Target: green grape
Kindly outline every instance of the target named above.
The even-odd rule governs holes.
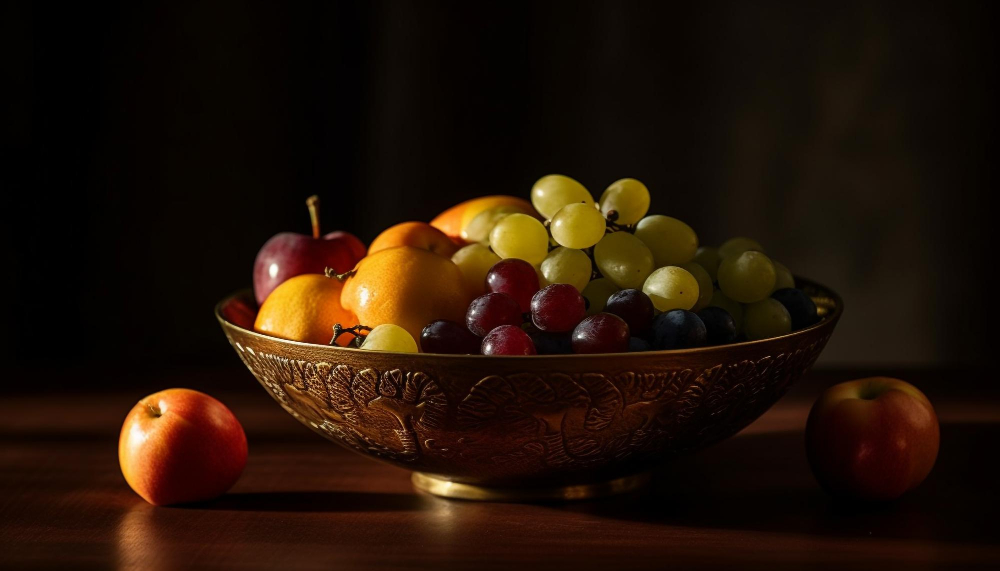
[[[748,340],[766,339],[786,334],[791,331],[791,318],[786,308],[779,302],[771,297],[745,306],[744,315],[743,331]]]
[[[607,227],[606,222],[599,211],[590,205],[582,203],[571,203],[561,208],[552,218],[550,228],[553,239],[559,244],[568,248],[583,249],[593,246],[604,237]]]
[[[707,271],[713,282],[717,280],[718,267],[720,263],[721,259],[718,253],[718,248],[707,246],[698,247],[693,261],[699,264]]]
[[[531,192],[531,201],[535,209],[546,219],[552,218],[563,206],[573,203],[583,203],[593,206],[594,201],[589,191],[581,184],[572,178],[562,175],[548,175],[538,180],[534,185]]]
[[[630,288],[639,289],[654,268],[654,260],[649,248],[639,239],[627,232],[622,231],[605,235],[594,248],[594,260],[602,275],[615,283],[619,288],[626,289]]]
[[[399,326],[392,324],[382,324],[372,329],[368,334],[362,344],[361,349],[367,350],[412,353],[418,352],[417,344],[409,332]]]
[[[761,252],[753,251],[746,251],[738,255],[723,259],[718,271],[718,280],[720,288],[730,298],[741,303],[751,303],[759,301],[769,296],[773,289],[776,277],[774,265],[768,257]]]
[[[713,293],[709,306],[719,307],[727,311],[733,317],[737,330],[741,330],[743,321],[743,305],[729,298],[720,290],[716,288]]]
[[[543,288],[551,284],[545,276],[543,272],[540,264],[532,266],[534,269],[539,281],[539,289]]]
[[[588,301],[587,311],[588,315],[592,315],[603,312],[608,299],[613,294],[620,290],[609,278],[599,278],[590,281],[582,291],[582,296]]]
[[[755,251],[763,253],[764,249],[758,242],[752,239],[744,237],[736,237],[728,240],[721,245],[718,249],[718,254],[721,259],[735,256],[747,251]]]
[[[793,275],[788,268],[779,262],[772,259],[772,262],[775,268],[776,277],[774,286],[772,292],[780,289],[791,288],[795,288],[795,283]]]
[[[635,236],[644,242],[653,254],[656,267],[685,264],[693,260],[698,246],[698,238],[692,228],[685,223],[675,218],[661,215],[650,215],[639,221],[636,227]]]
[[[687,270],[678,266],[666,266],[653,271],[644,282],[642,290],[652,301],[656,309],[662,312],[678,309],[691,310],[699,300],[700,292],[698,280]]]
[[[515,213],[502,218],[494,227],[490,234],[490,247],[502,258],[517,258],[526,261],[535,267],[542,262],[548,253],[548,233],[543,224],[533,217],[522,213]]]
[[[488,272],[496,262],[500,261],[500,257],[483,244],[475,243],[463,247],[454,254],[451,259],[460,269],[471,295],[477,297],[486,293],[485,279]]]
[[[614,220],[617,224],[626,225],[634,224],[644,217],[649,209],[650,201],[650,195],[646,186],[640,181],[630,178],[625,178],[612,183],[603,193],[599,202],[602,214],[606,219],[612,210],[618,215]]]
[[[699,289],[699,293],[697,301],[691,310],[696,312],[708,306],[712,298],[714,291],[713,281],[708,272],[700,264],[693,262],[681,265],[680,267],[688,271],[696,279]]]
[[[487,209],[477,214],[461,232],[461,238],[467,242],[471,243],[475,242],[488,244],[490,234],[492,230],[499,221],[510,214],[520,211],[514,206],[504,205],[506,206],[498,206]]]
[[[578,291],[583,291],[590,281],[592,273],[592,263],[587,254],[580,250],[563,247],[558,247],[550,252],[541,264],[541,272],[547,285],[555,283],[565,283],[573,285]]]

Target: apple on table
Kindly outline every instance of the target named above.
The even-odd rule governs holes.
[[[168,389],[145,397],[136,404],[125,419],[119,439],[119,459],[122,473],[130,487],[145,500],[154,505],[168,505],[208,500],[219,496],[231,488],[241,475],[247,460],[247,440],[241,424],[226,406],[209,395],[189,389]]]
[[[323,274],[326,268],[331,268],[338,273],[348,272],[366,255],[365,245],[356,237],[348,232],[336,231],[321,236],[319,220],[319,197],[311,196],[307,200],[312,226],[312,236],[291,232],[283,232],[275,235],[262,246],[255,259],[253,273],[253,285],[256,300],[259,306],[275,288],[289,278],[308,273]]]
[[[806,445],[808,458],[814,473],[822,486],[836,496],[867,500],[882,501],[896,499],[922,482],[927,476],[935,463],[939,447],[939,423],[931,403],[923,393],[911,384],[889,377],[873,377],[841,383],[828,389],[815,404],[810,413],[806,429]]]

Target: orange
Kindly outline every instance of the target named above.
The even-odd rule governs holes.
[[[450,258],[457,250],[458,246],[442,231],[424,222],[404,222],[395,225],[385,230],[375,238],[369,247],[368,254],[370,255],[386,249],[402,246],[411,246],[433,252]]]
[[[431,221],[430,225],[440,230],[458,244],[466,244],[462,237],[462,232],[476,216],[485,210],[498,206],[514,206],[518,211],[537,217],[537,214],[529,201],[517,197],[504,195],[492,195],[473,199],[463,202],[448,209],[440,214]]]
[[[403,246],[379,251],[361,260],[345,283],[341,295],[341,306],[356,314],[360,324],[371,327],[389,323],[405,328],[415,339],[419,339],[422,329],[433,320],[445,319],[463,323],[471,297],[466,288],[463,273],[450,259],[416,247]]]
[[[269,294],[258,312],[254,325],[255,331],[280,338],[317,344],[328,345],[333,335],[333,326],[338,323],[347,328],[358,324],[357,317],[350,311],[344,309],[340,302],[343,284],[340,280],[317,274],[303,274],[291,278],[282,283]],[[345,335],[338,340],[339,345],[345,345],[351,340],[351,336]]]

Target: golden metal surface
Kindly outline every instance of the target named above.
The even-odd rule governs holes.
[[[443,488],[422,478],[434,478],[474,496],[484,490],[504,490],[496,499],[513,499],[512,490],[560,489],[586,496],[606,482],[618,482],[675,455],[693,452],[736,433],[764,413],[814,362],[830,337],[844,305],[830,289],[800,278],[799,285],[821,303],[825,317],[813,326],[777,338],[695,349],[624,354],[529,356],[477,356],[376,352],[282,340],[251,331],[256,309],[248,290],[226,298],[216,308],[217,317],[232,347],[265,389],[291,415],[324,437],[365,455],[435,477],[419,476],[429,492]]]
[[[623,477],[604,482],[540,488],[520,487],[491,487],[460,483],[415,471],[411,478],[414,487],[423,492],[446,498],[481,501],[512,502],[572,501],[611,496],[631,492],[648,485],[651,479],[651,473],[647,472]]]

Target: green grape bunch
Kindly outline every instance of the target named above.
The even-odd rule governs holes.
[[[776,292],[796,289],[794,276],[786,266],[768,256],[760,243],[749,237],[734,237],[717,246],[703,245],[694,229],[677,217],[649,212],[652,201],[648,186],[634,178],[622,178],[611,183],[597,199],[581,182],[568,176],[557,174],[543,176],[531,187],[530,200],[543,222],[524,214],[498,210],[485,214],[471,228],[469,237],[480,241],[500,258],[520,258],[535,267],[541,285],[568,284],[581,293],[588,316],[604,313],[609,298],[621,290],[636,290],[649,299],[656,315],[677,310],[691,313],[691,317],[655,320],[662,327],[689,326],[702,310],[712,307],[712,318],[705,321],[714,328],[719,322],[735,328],[735,333],[708,332],[708,339],[756,340],[790,333],[792,323],[812,325],[818,318],[802,291],[770,297]],[[652,331],[650,339],[640,339],[631,346],[658,348],[653,339],[677,339],[670,331]],[[795,300],[794,307],[786,308],[781,300]],[[729,316],[721,321],[719,309]],[[637,294],[629,294],[624,299],[635,299]]]

